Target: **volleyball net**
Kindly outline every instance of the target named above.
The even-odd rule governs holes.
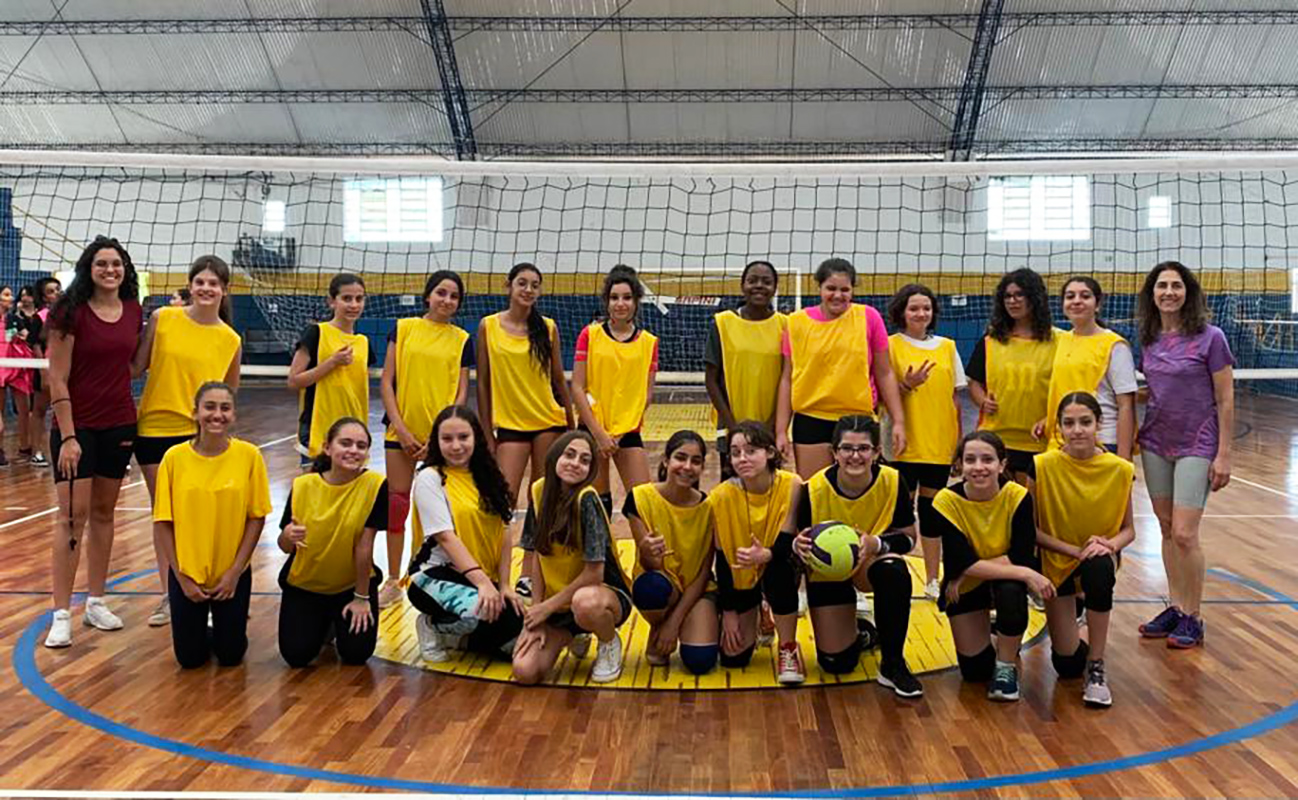
[[[966,358],[985,328],[995,284],[1004,272],[1027,265],[1042,274],[1055,295],[1070,274],[1092,275],[1110,293],[1103,312],[1107,323],[1134,342],[1134,300],[1145,271],[1162,260],[1180,260],[1200,275],[1216,323],[1224,329],[1250,387],[1298,397],[1298,157],[1225,155],[1170,159],[963,163],[738,164],[449,162],[433,159],[313,159],[0,152],[0,283],[17,289],[49,273],[66,278],[82,248],[99,233],[116,237],[128,248],[154,306],[185,284],[188,265],[200,255],[217,254],[233,267],[235,316],[250,375],[283,375],[300,328],[328,316],[324,297],[331,277],[344,270],[363,276],[369,300],[358,330],[369,335],[380,362],[396,319],[423,313],[422,289],[430,272],[452,268],[464,277],[468,293],[456,322],[473,332],[482,317],[506,307],[506,273],[515,262],[534,262],[545,276],[541,311],[559,324],[567,368],[578,331],[601,314],[598,297],[603,275],[616,263],[636,267],[646,290],[640,322],[660,338],[661,384],[700,387],[706,331],[713,313],[739,303],[739,274],[749,260],[770,260],[780,272],[778,307],[786,311],[819,301],[811,275],[824,257],[847,257],[859,270],[858,298],[882,310],[900,285],[926,283],[939,297],[939,333],[953,338]],[[1064,322],[1056,296],[1051,299],[1056,321]]]

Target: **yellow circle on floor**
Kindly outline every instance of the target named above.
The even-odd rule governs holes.
[[[675,654],[667,667],[653,667],[646,662],[645,651],[649,627],[635,611],[619,631],[624,643],[624,665],[621,677],[612,683],[596,684],[589,680],[596,650],[593,646],[584,659],[577,659],[564,650],[546,684],[562,686],[610,689],[714,690],[768,688],[778,687],[774,645],[758,646],[749,665],[739,670],[718,667],[706,675],[696,676],[685,670]],[[513,682],[509,660],[465,652],[444,663],[427,663],[421,659],[415,629],[416,611],[407,600],[382,612],[376,657],[441,673],[478,679]],[[957,666],[955,649],[946,616],[938,611],[936,603],[923,598],[922,559],[907,556],[913,584],[910,624],[905,650],[907,664],[916,675]],[[855,671],[840,676],[823,673],[816,663],[814,637],[808,618],[799,619],[798,637],[807,671],[806,686],[861,683],[877,678],[880,654],[877,647],[864,653]],[[1041,635],[1045,625],[1044,614],[1030,609],[1026,641]],[[634,556],[634,543],[629,540],[618,541],[619,558],[629,574]],[[518,570],[522,554],[515,550],[515,574]]]

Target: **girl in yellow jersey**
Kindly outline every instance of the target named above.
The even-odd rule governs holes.
[[[368,368],[373,360],[367,336],[355,332],[355,326],[364,309],[366,297],[364,282],[358,275],[343,273],[334,277],[329,284],[327,301],[332,314],[330,321],[310,324],[303,331],[295,345],[287,382],[290,389],[299,392],[299,450],[304,467],[320,452],[326,431],[334,420],[346,415],[368,421],[369,397]]]
[[[907,284],[894,295],[888,306],[889,322],[897,332],[889,339],[889,355],[897,378],[906,415],[906,450],[891,462],[906,479],[914,501],[917,495],[918,520],[926,572],[926,596],[936,601],[939,594],[938,577],[942,538],[935,528],[932,499],[947,485],[951,470],[951,459],[961,435],[961,426],[958,393],[966,384],[963,366],[952,340],[935,334],[938,312],[937,298],[928,287],[918,284]]]
[[[230,325],[229,266],[218,257],[209,255],[198,258],[190,267],[187,280],[192,304],[182,307],[163,307],[153,312],[132,364],[133,378],[148,373],[139,408],[134,452],[151,499],[155,497],[158,468],[166,451],[193,438],[197,429],[192,412],[192,399],[197,388],[206,382],[222,380],[237,392],[241,355],[241,338]],[[163,560],[162,551],[154,547],[163,596],[147,621],[153,627],[169,623],[167,592],[168,564]]]
[[[505,311],[485,317],[480,324],[477,340],[477,384],[478,406],[487,439],[514,496],[518,496],[524,471],[530,462],[532,476],[541,474],[550,446],[561,433],[573,427],[572,404],[561,361],[561,342],[555,321],[541,315],[536,305],[541,295],[542,278],[538,269],[530,263],[516,264],[508,274],[509,307]]]
[[[1051,374],[1059,331],[1052,326],[1047,289],[1041,277],[1031,269],[1022,268],[1003,275],[994,294],[990,320],[984,337],[978,341],[967,366],[969,396],[979,410],[978,429],[995,432],[1007,447],[1009,475],[1025,487],[1031,473],[1033,456],[1045,449],[1045,442],[1034,434],[1034,425],[1046,416]]]
[[[247,624],[252,585],[250,559],[272,507],[265,461],[255,445],[228,435],[235,418],[235,392],[222,382],[204,383],[196,393],[194,414],[200,431],[193,440],[166,451],[159,468],[153,514],[155,546],[162,550],[170,569],[168,581],[173,649],[181,668],[200,668],[214,653],[220,666],[239,665],[247,649]]]
[[[739,420],[754,420],[761,422],[774,432],[780,380],[783,366],[782,341],[787,329],[787,316],[775,310],[774,302],[779,276],[769,261],[757,260],[746,265],[741,275],[742,305],[736,310],[727,310],[715,314],[704,349],[705,385],[714,410],[714,422],[723,431],[730,431]],[[731,462],[725,445],[727,437],[719,436],[722,479],[733,477]]]
[[[1036,456],[1033,490],[1038,517],[1037,543],[1042,555],[1042,571],[1056,588],[1056,595],[1046,606],[1054,667],[1061,678],[1074,678],[1086,674],[1082,700],[1088,705],[1107,707],[1113,702],[1105,673],[1104,662],[1116,574],[1121,550],[1135,540],[1131,495],[1134,468],[1131,462],[1109,452],[1097,439],[1104,414],[1097,399],[1087,392],[1072,392],[1061,398],[1055,422],[1063,442],[1062,449],[1053,449]],[[1078,630],[1075,594],[1084,593],[1086,627],[1084,640]]]
[[[416,463],[428,455],[433,419],[446,407],[465,403],[474,353],[468,333],[450,322],[465,299],[463,281],[456,272],[441,269],[430,276],[423,287],[427,311],[422,317],[400,319],[389,336],[380,386],[388,426],[384,444],[389,493],[387,548],[388,574],[391,578],[380,591],[380,607],[388,607],[400,597],[396,577],[401,574],[406,522],[411,500],[411,487]]]
[[[1013,702],[1019,698],[1018,654],[1028,622],[1027,591],[1029,587],[1045,598],[1053,597],[1054,586],[1035,569],[1036,527],[1032,500],[1026,488],[1004,477],[1008,466],[1007,450],[998,436],[990,431],[974,431],[962,437],[954,459],[963,481],[940,491],[935,498],[935,534],[941,536],[945,574],[942,596],[939,603],[949,618],[962,678],[971,682],[988,682],[988,699]],[[994,607],[997,616],[993,625],[990,612]],[[988,641],[994,632],[994,645]]]
[[[606,276],[601,297],[606,319],[589,325],[581,331],[576,343],[572,377],[572,397],[583,428],[591,432],[598,446],[599,471],[595,486],[611,516],[613,504],[610,485],[609,459],[615,462],[626,491],[649,481],[649,472],[640,430],[646,410],[651,401],[657,369],[658,338],[636,325],[643,289],[633,268],[618,264]]]
[[[637,544],[638,552],[632,586],[632,601],[650,627],[646,658],[652,666],[666,666],[679,643],[681,662],[694,675],[706,674],[715,666],[719,650],[719,622],[712,568],[714,552],[712,512],[704,494],[697,488],[706,458],[706,444],[700,435],[690,429],[673,433],[666,445],[657,483],[640,484],[628,494],[623,510]]]
[[[1103,413],[1097,439],[1105,449],[1131,461],[1136,433],[1135,395],[1138,388],[1133,355],[1130,346],[1119,334],[1102,326],[1099,315],[1105,295],[1098,282],[1089,276],[1074,276],[1064,284],[1061,296],[1064,312],[1072,324],[1072,330],[1061,332],[1053,363],[1049,391],[1048,409],[1057,409],[1062,398],[1071,392],[1087,392],[1095,397]],[[1035,432],[1044,438],[1048,447],[1055,448],[1062,446],[1062,439],[1053,415],[1048,415],[1035,427]]]
[[[744,420],[730,426],[728,447],[736,476],[720,483],[708,497],[714,519],[717,556],[715,564],[722,621],[720,664],[726,668],[742,668],[749,665],[759,637],[759,605],[764,597],[772,610],[779,643],[777,654],[777,673],[780,684],[797,684],[805,681],[805,667],[797,640],[797,587],[799,578],[792,559],[793,535],[781,531],[792,523],[788,516],[794,497],[803,486],[796,474],[780,469],[781,457],[769,428],[764,422]]]
[[[524,684],[537,684],[550,672],[563,648],[583,634],[592,633],[600,640],[590,680],[600,684],[616,680],[622,671],[622,644],[616,629],[629,617],[632,606],[627,580],[618,562],[606,512],[592,485],[597,467],[594,439],[585,431],[568,431],[555,441],[546,457],[543,477],[531,485],[529,510],[519,545],[533,557],[524,560],[532,579],[532,603],[524,614],[524,627],[513,652],[514,680]],[[585,644],[572,655],[584,658]]]
[[[892,441],[894,455],[900,455],[906,449],[905,414],[888,353],[888,335],[881,315],[870,306],[852,303],[856,272],[851,263],[838,257],[823,261],[814,275],[820,288],[820,304],[791,314],[782,350],[784,357],[778,397],[775,434],[780,450],[786,453],[790,422],[797,470],[804,480],[833,462],[833,450],[830,442],[836,422],[845,415],[876,416],[880,399],[893,420]]]
[[[289,555],[278,577],[282,593],[278,631],[280,654],[291,667],[306,667],[317,657],[332,627],[339,659],[345,664],[362,665],[373,653],[377,640],[377,591],[382,573],[373,563],[373,546],[376,533],[387,526],[388,484],[382,475],[365,469],[371,441],[367,427],[358,418],[342,417],[329,427],[321,454],[316,459],[311,472],[294,479],[284,511],[277,546]]]
[[[856,669],[862,647],[855,618],[856,591],[875,593],[875,617],[881,654],[879,683],[904,698],[922,696],[922,686],[907,667],[903,653],[909,623],[911,578],[902,556],[914,547],[915,523],[908,485],[894,468],[876,463],[881,453],[879,423],[865,415],[848,415],[835,424],[831,440],[836,463],[812,476],[798,493],[791,516],[796,531],[795,550],[804,561],[812,549],[808,529],[821,522],[835,521],[851,525],[860,533],[862,561],[852,578],[830,582],[813,573],[808,576],[807,595],[820,669],[829,674],[847,674]]]
[[[509,656],[521,628],[524,606],[511,581],[512,539],[505,530],[513,515],[514,504],[503,476],[488,449],[480,422],[472,409],[460,405],[445,407],[434,420],[427,461],[414,482],[416,518],[424,543],[411,562],[408,596],[420,614],[415,624],[423,660],[435,663],[450,660],[453,651],[461,650],[493,656]]]

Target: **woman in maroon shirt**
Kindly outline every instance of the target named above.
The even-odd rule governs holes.
[[[84,624],[103,630],[121,629],[122,622],[103,602],[114,530],[114,509],[131,454],[136,431],[136,411],[131,391],[130,364],[138,343],[142,322],[137,275],[128,253],[117,240],[100,236],[84,250],[76,265],[74,280],[49,316],[48,348],[51,403],[55,418],[50,444],[61,517],[53,542],[54,618],[44,645],[63,648],[71,644],[70,604],[84,530],[89,521],[87,547],[89,594],[85,605]]]

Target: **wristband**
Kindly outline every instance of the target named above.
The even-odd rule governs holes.
[[[481,571],[485,572],[481,566],[475,566],[463,572],[462,571],[462,576],[466,576],[475,571]]]
[[[354,593],[354,599],[359,601],[367,602],[371,599],[369,595],[363,595],[359,593]]]
[[[75,433],[64,437],[61,439],[60,444],[64,444],[71,440],[76,439]]]
[[[888,542],[881,537],[876,536],[879,547],[874,557],[879,557],[888,554],[891,549]]]

